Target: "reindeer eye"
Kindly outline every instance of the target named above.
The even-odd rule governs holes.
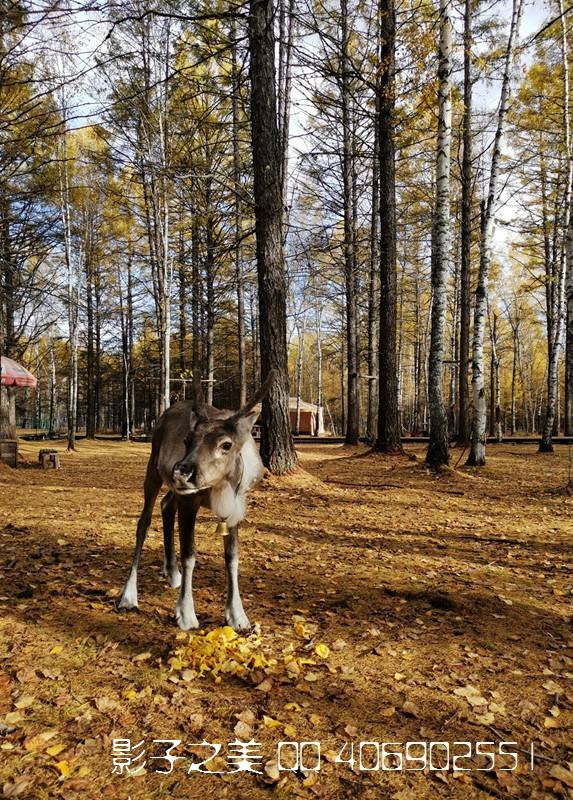
[[[222,443],[221,447],[224,451],[228,451],[231,449],[232,445],[232,443],[228,441]]]

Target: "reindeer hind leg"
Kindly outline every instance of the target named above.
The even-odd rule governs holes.
[[[181,584],[181,574],[178,567],[174,543],[174,537],[175,517],[177,509],[177,499],[174,493],[170,491],[164,497],[161,502],[164,544],[164,556],[163,575],[167,578],[172,588],[179,588]]]

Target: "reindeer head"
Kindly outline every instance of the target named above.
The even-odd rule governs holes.
[[[204,400],[199,379],[194,381],[194,413],[191,419],[191,428],[186,438],[186,455],[174,465],[172,485],[176,493],[183,495],[192,494],[216,486],[225,480],[240,479],[240,451],[250,435],[253,426],[259,414],[253,411],[253,407],[265,396],[277,375],[276,370],[271,370],[265,381],[251,401],[235,413],[220,411],[206,406]]]

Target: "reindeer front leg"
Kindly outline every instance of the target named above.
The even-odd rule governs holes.
[[[173,492],[169,492],[163,499],[161,503],[164,543],[164,556],[163,575],[168,578],[170,585],[174,588],[179,588],[181,584],[181,575],[178,568],[174,544],[174,530],[177,501]]]
[[[250,622],[244,610],[240,595],[238,579],[239,549],[238,524],[229,528],[228,532],[224,537],[224,546],[227,583],[227,596],[225,610],[225,623],[238,632],[246,631],[251,627]]]
[[[161,480],[153,467],[148,466],[144,487],[144,506],[138,521],[136,535],[136,541],[135,550],[129,575],[118,603],[118,610],[130,610],[138,608],[137,572],[142,550],[152,518],[153,507],[161,486]]]
[[[175,614],[176,620],[181,630],[199,629],[199,624],[195,612],[192,591],[192,577],[196,559],[194,537],[195,522],[198,508],[195,499],[190,500],[180,497],[178,505],[178,515],[182,570],[182,577],[179,598],[176,605]]]

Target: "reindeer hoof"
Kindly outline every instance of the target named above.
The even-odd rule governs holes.
[[[184,631],[195,630],[199,629],[199,623],[194,612],[186,612],[178,603],[175,612],[175,619],[180,629]]]
[[[117,609],[121,611],[129,611],[138,609],[138,599],[137,590],[134,591],[128,584],[124,589],[122,595],[117,604]]]
[[[181,574],[179,570],[176,565],[172,568],[170,568],[164,564],[161,573],[162,576],[165,577],[172,588],[180,588],[181,584]]]
[[[166,576],[171,587],[176,589],[180,588],[182,579],[181,573],[179,571],[171,573]]]
[[[244,633],[250,630],[252,626],[244,610],[238,611],[231,609],[226,609],[225,614],[225,623],[238,633]]]
[[[117,610],[121,612],[124,611],[126,612],[139,610],[137,603],[133,604],[129,602],[129,601],[122,597],[116,605]]]

